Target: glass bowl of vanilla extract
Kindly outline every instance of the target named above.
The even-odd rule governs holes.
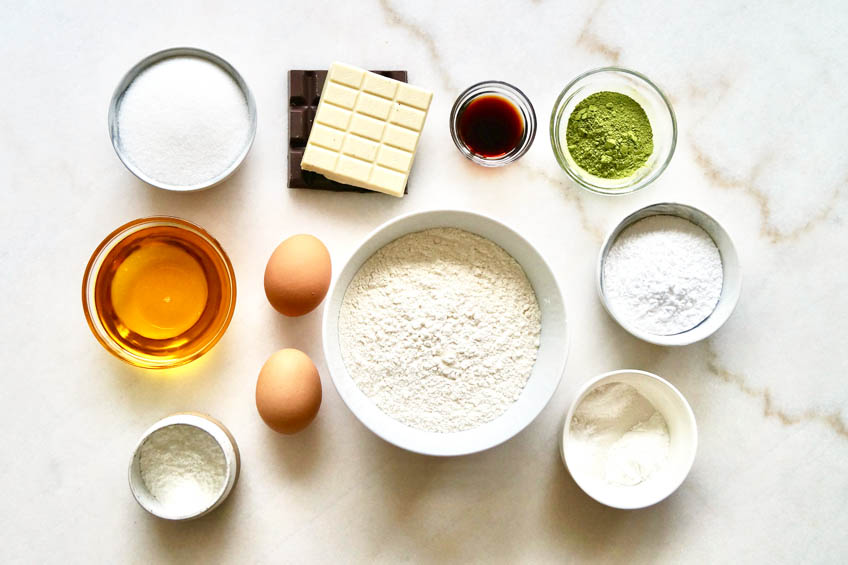
[[[118,228],[106,237],[93,253],[84,274],[82,288],[82,300],[85,317],[94,336],[109,352],[131,365],[152,369],[171,368],[189,363],[209,351],[222,337],[233,315],[236,297],[235,275],[231,262],[218,242],[201,227],[179,218],[158,216],[134,220]]]
[[[505,82],[497,81],[486,81],[475,84],[464,91],[455,102],[450,115],[450,130],[452,138],[460,152],[471,161],[484,167],[498,167],[514,162],[527,152],[534,139],[536,130],[536,116],[532,105],[524,93],[517,88]]]

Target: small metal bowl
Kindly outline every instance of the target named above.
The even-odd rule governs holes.
[[[499,81],[485,81],[473,85],[460,94],[453,106],[450,115],[450,131],[452,139],[459,150],[466,158],[479,165],[486,167],[497,167],[506,165],[515,161],[525,154],[532,144],[535,137],[536,125],[536,116],[531,102],[521,90],[505,82]],[[523,134],[516,147],[507,153],[497,157],[485,157],[472,151],[459,136],[459,121],[462,114],[473,101],[484,96],[497,96],[505,99],[515,106],[521,115],[524,128]]]
[[[158,188],[172,191],[187,192],[203,190],[221,183],[234,173],[241,164],[252,146],[257,128],[257,114],[255,100],[247,84],[235,68],[224,59],[210,52],[201,49],[188,47],[176,47],[157,52],[143,59],[129,70],[120,81],[111,98],[108,115],[108,123],[110,138],[115,152],[126,168],[142,181]],[[248,107],[249,128],[247,140],[244,147],[230,166],[211,179],[194,185],[176,185],[167,183],[151,177],[138,168],[124,152],[120,137],[118,118],[119,107],[130,84],[144,71],[150,67],[166,59],[179,56],[200,58],[216,65],[231,76],[244,95]]]
[[[710,336],[726,322],[737,304],[741,291],[741,268],[735,247],[730,237],[723,227],[713,218],[699,209],[679,203],[657,203],[640,209],[627,216],[608,234],[600,251],[596,268],[596,287],[601,303],[612,318],[624,329],[634,336],[647,342],[664,346],[681,346],[697,342]],[[657,215],[670,215],[679,217],[689,221],[701,228],[710,236],[717,247],[721,258],[723,271],[723,284],[719,300],[711,314],[698,325],[686,331],[671,335],[659,335],[645,332],[635,327],[616,315],[607,300],[605,293],[603,277],[603,265],[609,250],[622,232],[633,224],[645,218]]]
[[[175,414],[158,421],[146,430],[136,445],[129,466],[129,484],[133,497],[144,510],[159,518],[175,521],[191,520],[207,514],[219,506],[230,494],[238,479],[240,468],[240,453],[234,437],[224,425],[215,419],[203,414],[188,412]],[[216,442],[224,454],[227,469],[226,477],[215,500],[210,504],[185,514],[178,513],[164,505],[149,491],[142,477],[140,467],[140,454],[142,446],[152,434],[163,428],[180,425],[194,426],[209,434]]]

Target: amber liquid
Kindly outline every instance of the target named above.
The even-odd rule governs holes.
[[[524,121],[520,111],[513,103],[503,97],[495,95],[485,95],[474,99],[468,104],[459,116],[458,125],[458,133],[461,140],[470,151],[484,158],[492,159],[501,157],[509,153],[519,146],[524,135]]]
[[[96,311],[105,330],[122,348],[135,355],[162,360],[189,356],[206,346],[220,330],[223,319],[230,315],[229,306],[232,287],[225,265],[209,242],[189,230],[173,226],[153,226],[131,234],[117,244],[106,258],[97,276],[94,293]]]

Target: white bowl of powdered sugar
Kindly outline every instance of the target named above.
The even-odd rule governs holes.
[[[564,370],[568,348],[564,302],[556,278],[542,256],[527,240],[505,225],[487,216],[461,211],[439,210],[404,215],[385,224],[370,234],[342,268],[329,293],[323,321],[324,352],[333,383],[347,406],[366,427],[390,443],[414,452],[444,456],[468,454],[493,447],[521,431],[541,412],[555,391]]]
[[[620,370],[601,375],[590,380],[578,392],[566,416],[560,443],[560,452],[570,474],[583,491],[602,504],[621,509],[643,508],[665,499],[681,485],[691,469],[697,449],[697,428],[694,414],[682,394],[667,381],[651,373],[635,370]]]

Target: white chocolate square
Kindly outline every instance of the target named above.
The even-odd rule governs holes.
[[[414,155],[432,98],[431,92],[354,67],[334,62],[329,69],[301,165],[302,169],[317,172],[332,180],[396,196],[402,197],[414,159]]]

